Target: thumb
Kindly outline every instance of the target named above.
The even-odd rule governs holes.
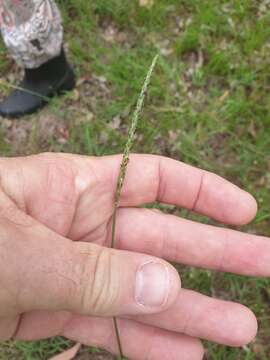
[[[169,264],[163,260],[146,255],[107,248],[91,244],[79,243],[73,243],[75,249],[74,254],[79,253],[82,272],[80,286],[78,289],[79,302],[76,302],[76,295],[71,308],[86,314],[102,316],[124,315],[131,314],[148,314],[162,311],[170,307],[176,300],[180,287],[180,280],[177,271]]]
[[[166,310],[175,302],[180,288],[180,281],[177,271],[168,263],[160,259],[146,255],[102,247],[94,244],[77,242],[73,242],[55,233],[28,217],[23,226],[21,221],[15,224],[9,221],[0,223],[1,233],[5,235],[6,240],[0,241],[0,250],[3,261],[0,262],[0,280],[5,291],[0,292],[0,316],[7,316],[34,310],[47,310],[52,311],[65,310],[82,314],[101,316],[149,314]]]

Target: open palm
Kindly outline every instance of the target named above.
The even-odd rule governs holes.
[[[91,268],[92,251],[110,246],[114,197],[121,156],[94,158],[70,155],[45,154],[21,159],[1,159],[0,164],[1,182],[4,200],[1,212],[28,236],[28,249],[15,241],[14,252],[20,248],[21,268],[26,268],[31,262],[33,271],[25,271],[23,278],[36,296],[35,300],[28,301],[28,290],[21,291],[18,298],[31,305],[24,306],[19,302],[20,313],[1,314],[0,334],[3,339],[13,336],[18,339],[33,340],[58,335],[62,335],[79,342],[104,348],[116,354],[117,348],[111,317],[118,316],[125,355],[133,359],[180,359],[203,359],[203,349],[199,338],[233,346],[241,346],[252,340],[258,330],[255,316],[243,305],[210,298],[190,290],[180,289],[180,281],[169,264],[164,263],[171,275],[169,297],[161,303],[155,303],[150,292],[157,290],[149,284],[149,302],[153,301],[153,310],[143,304],[135,304],[133,291],[134,275],[144,256],[146,264],[156,257],[178,263],[246,275],[270,276],[270,247],[269,239],[185,220],[177,217],[141,207],[148,203],[158,202],[172,204],[198,212],[226,224],[240,225],[249,222],[256,214],[256,201],[248,194],[218,176],[170,159],[147,155],[133,155],[130,161],[117,218],[116,247],[120,250],[99,251],[99,260],[95,262],[95,268]],[[81,260],[84,265],[82,282],[86,280],[92,270],[96,273],[94,288],[77,303],[67,302],[66,298],[72,297],[82,271]],[[79,271],[74,264],[74,255],[69,252],[74,241],[81,245],[78,257]],[[91,305],[85,305],[85,298],[91,298]],[[27,253],[27,265],[23,253]],[[14,204],[19,210],[14,212]],[[68,244],[64,251],[63,244]]]

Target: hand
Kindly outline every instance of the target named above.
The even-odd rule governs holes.
[[[113,201],[121,156],[94,158],[68,155],[45,154],[19,159],[1,159],[0,164],[1,185],[0,240],[1,253],[0,272],[0,337],[33,340],[58,335],[62,335],[79,342],[104,348],[112,352],[118,352],[111,317],[115,315],[121,318],[119,323],[125,355],[133,359],[169,359],[194,360],[203,359],[203,350],[199,338],[233,346],[241,346],[252,340],[258,330],[255,316],[245,307],[239,304],[212,299],[189,290],[180,289],[180,282],[176,272],[164,259],[185,264],[246,275],[270,276],[270,239],[197,223],[137,206],[156,201],[184,207],[225,223],[239,225],[249,222],[256,213],[256,202],[249,194],[217,176],[173,160],[154,156],[132,155],[118,213],[116,241],[118,250],[110,249]]]

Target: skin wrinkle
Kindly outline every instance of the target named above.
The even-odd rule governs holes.
[[[85,233],[77,238],[72,237],[72,240],[82,242],[86,240],[91,234],[91,238],[95,238],[95,233],[99,231],[100,228],[104,227],[104,226],[108,220],[106,217],[103,222],[98,224],[94,227],[86,234]],[[80,203],[81,199],[89,189],[90,185],[84,189],[82,193],[79,193],[79,195],[77,200],[76,209],[78,210],[80,206]],[[106,229],[104,229],[103,232],[104,234],[105,232],[104,237],[98,234],[97,239],[94,239],[90,241],[93,243],[100,243],[99,239],[101,238],[105,238],[106,236]],[[73,219],[73,223],[71,223],[71,226],[68,233],[69,237],[72,232],[72,226],[75,221],[76,223],[76,210]],[[111,193],[110,192],[106,187],[104,191],[102,191],[102,195],[107,195],[107,193]],[[82,221],[89,218],[89,214],[86,215],[79,220]],[[96,186],[97,182],[93,182],[95,187]],[[112,215],[112,210],[111,213],[109,217],[113,216]]]
[[[89,293],[94,295],[94,293],[93,289],[95,289],[96,277],[97,272],[98,268],[98,264],[100,255],[100,251],[95,257],[94,262],[94,269],[93,266],[88,266],[93,264],[93,253],[84,253],[82,254],[86,255],[86,261],[84,258],[82,261],[82,272],[81,281],[83,292],[80,301],[80,307],[84,312],[88,307],[88,303]],[[86,286],[89,272],[89,269],[92,269],[92,275],[93,273],[92,279],[94,280],[90,283],[89,281],[89,286]]]
[[[45,158],[46,166],[46,187],[48,191],[48,199],[52,205],[53,204],[67,206],[72,210],[68,224],[63,224],[62,227],[63,228],[62,235],[67,235],[71,229],[72,225],[76,212],[78,202],[78,198],[76,186],[76,176],[74,173],[73,167],[71,167],[69,162],[66,162],[60,166],[59,165],[58,158],[55,162]],[[58,191],[59,180],[64,183],[66,178],[69,188],[68,190],[64,184],[60,191],[60,195]],[[44,208],[45,213],[47,208]],[[57,196],[60,196],[58,199]],[[57,192],[57,194],[54,193]]]
[[[93,188],[97,187],[97,185],[101,185],[102,183],[98,177],[96,172],[93,170],[92,159],[91,159],[87,165],[87,172],[87,177],[91,178],[91,184],[87,183],[83,189],[82,182],[80,179],[86,176],[83,172],[82,174],[77,173],[74,182],[77,193],[77,209],[79,208],[81,200],[82,197],[86,195],[90,188],[93,192]],[[106,188],[106,193],[108,192],[109,194],[110,190]],[[105,193],[105,191],[102,191],[102,193]],[[88,174],[90,173],[91,175]]]
[[[107,229],[108,225],[108,224],[107,220],[100,224],[96,227],[87,233],[81,238],[75,241],[83,242],[88,241],[85,239],[88,239],[91,235],[91,243],[98,244],[98,245],[102,244],[102,245],[106,246],[106,242],[104,243],[103,244],[103,239],[106,239],[108,231]],[[94,234],[99,232],[100,229],[104,229],[102,230],[102,234],[96,235]],[[109,244],[108,247],[110,247]]]
[[[87,164],[87,173],[90,180],[91,178],[91,184],[87,183],[84,187],[82,184],[83,184],[82,178],[83,180],[84,176],[83,174],[81,175],[78,173],[76,174],[75,183],[76,190],[81,198],[93,183],[95,187],[97,184],[101,184],[102,182],[98,176],[96,170],[95,172],[94,168],[96,165],[96,163],[93,167],[93,162],[95,163],[95,160],[94,158],[90,158],[88,163]]]
[[[79,192],[76,187],[76,179],[78,175],[77,172],[75,175],[73,170],[72,168],[72,173],[74,177],[73,181],[75,194],[75,198],[76,198],[73,208],[73,212],[69,226],[66,230],[64,234],[64,236],[68,236],[69,232],[70,233],[73,223],[75,220],[76,215],[76,211],[78,208],[79,204],[80,196]]]
[[[108,273],[110,272],[109,267],[110,265],[111,267],[110,255],[109,258],[108,256],[109,260],[106,264],[107,266],[102,265],[102,279],[106,279],[106,281],[104,281],[100,282],[104,285],[101,286],[100,284],[96,285],[96,280],[94,283],[94,289],[96,288],[98,289],[93,306],[94,309],[97,310],[100,308],[100,303],[101,305],[101,309],[104,305],[104,299],[106,300],[105,305],[106,303],[107,297],[109,297],[110,284],[109,282]],[[102,264],[102,260],[100,260],[105,255],[101,254],[99,256],[98,262]],[[99,269],[97,271],[100,275],[100,265],[98,265],[97,269]],[[98,279],[98,276],[96,274],[95,279]],[[106,305],[104,309],[107,309]],[[105,256],[107,257],[107,253]]]
[[[55,275],[55,274],[60,277],[70,282],[77,287],[79,284],[79,282],[55,270],[53,271],[41,270],[41,272],[48,275],[52,274]]]
[[[71,283],[72,283],[73,287],[75,287],[75,289],[80,288],[80,283],[79,281],[77,282],[73,279],[60,273],[56,271],[48,271],[42,270],[40,271],[48,275],[52,274],[55,275],[56,275],[61,278]],[[64,309],[64,308],[61,310],[68,311],[70,310],[68,309]],[[72,293],[72,290],[71,291]],[[72,294],[71,295],[72,297]]]
[[[107,271],[107,277],[106,275],[107,281],[106,285],[105,297],[110,299],[111,304],[115,303],[115,293],[116,295],[120,294],[120,283],[121,282],[117,281],[117,291],[116,289],[115,291],[116,287],[113,281],[113,278],[111,269],[113,268],[113,263],[112,265],[113,259],[113,254],[109,255],[109,262],[106,269]],[[113,287],[112,285],[113,283]]]
[[[168,232],[169,234],[168,226],[162,226],[162,228],[161,235],[162,233],[161,240],[161,249],[159,254],[158,252],[158,256],[163,257],[161,258],[166,258],[167,253],[167,240],[169,237]],[[171,244],[170,245],[171,247]]]
[[[74,209],[70,223],[69,227],[68,228],[64,235],[68,236],[68,235],[70,232],[73,224],[75,220],[76,215],[76,211],[78,208],[80,200],[82,194],[80,192],[78,188],[77,190],[77,181],[76,181],[79,176],[77,171],[76,170],[74,174],[74,170],[72,168],[72,172],[74,177],[73,181],[75,194],[76,200],[75,199]]]
[[[70,224],[69,228],[66,234],[66,236],[70,238],[70,234],[72,230],[73,224],[76,220],[76,215],[77,215],[76,213],[79,207],[80,202],[83,195],[84,194],[80,193],[77,195],[77,199],[76,204],[74,208],[75,210],[73,214],[72,220]],[[76,186],[76,179],[75,181],[75,188]],[[79,240],[81,239],[77,240],[75,241],[81,241]],[[76,239],[72,239],[73,241]]]
[[[79,200],[79,196],[77,196],[75,206],[74,204],[74,209],[71,219],[69,226],[66,230],[64,234],[62,234],[68,238],[68,234],[70,233],[74,220],[75,222],[76,211],[78,208]]]
[[[62,276],[66,279],[72,282],[75,287],[76,290],[75,293],[77,292],[77,289],[86,289],[88,288],[87,283],[85,280],[87,279],[87,276],[85,276],[86,273],[88,268],[87,263],[88,265],[88,260],[87,262],[83,261],[81,261],[80,262],[81,258],[79,258],[79,262],[80,268],[79,276],[75,276],[78,280],[77,281],[69,277],[67,277],[64,275],[57,273],[58,275]],[[85,309],[85,303],[83,300],[84,294],[83,292],[82,300],[80,300],[80,309]],[[88,256],[86,257],[88,258],[94,254],[90,253],[92,254],[86,253],[83,254]]]
[[[23,181],[18,183],[17,181],[16,184],[15,188],[21,187],[21,188],[20,192],[19,190],[16,195],[12,194],[13,193],[9,191],[9,187],[6,186],[8,182],[6,179],[10,179],[8,171],[3,177],[3,169],[1,166],[0,169],[0,187],[5,195],[20,209],[25,212],[26,210],[24,198],[24,196],[22,196],[22,200],[17,199],[20,198],[20,194],[24,194],[24,178],[23,169],[21,163],[21,161],[16,159],[12,159],[12,163],[16,165],[15,166],[11,166],[11,169],[12,177],[16,179],[22,179]],[[4,163],[2,158],[1,164],[4,168],[5,166],[5,161]],[[13,172],[16,167],[15,175]],[[19,172],[19,174],[16,173]]]
[[[47,164],[46,175],[47,180],[46,183],[47,191],[49,188],[48,194],[48,198],[53,202],[59,204],[65,204],[69,205],[73,204],[73,200],[75,197],[75,177],[71,168],[71,167],[68,168],[72,171],[70,173],[66,175],[65,170],[66,166],[61,166],[61,167],[56,163],[51,162]],[[69,194],[69,198],[64,198],[61,194],[61,199],[58,199],[54,196],[51,197],[51,193],[55,193],[54,183],[58,180],[60,179],[58,178],[63,178],[60,180],[63,180],[62,185],[65,181],[65,179],[69,179],[68,180],[71,184],[72,189],[70,188],[68,192],[72,194]],[[58,190],[56,197],[59,193]]]
[[[229,235],[228,231],[225,231],[226,237],[224,238],[223,245],[223,249],[221,253],[221,256],[219,261],[219,265],[217,267],[217,271],[222,272],[224,272],[225,268],[224,270],[224,261],[226,257],[226,253],[228,248],[228,235]]]
[[[30,215],[30,211],[28,207],[28,205],[26,199],[26,186],[25,186],[26,184],[24,171],[22,166],[22,181],[23,179],[22,184],[22,204],[23,202],[22,208],[23,206],[22,211],[23,211],[27,214]]]
[[[200,199],[203,187],[204,177],[205,179],[206,173],[204,170],[201,170],[201,173],[199,186],[195,199],[193,205],[190,210],[192,211],[196,211],[197,205]]]
[[[181,242],[177,241],[177,240],[172,242],[171,240],[169,239],[173,239],[173,236],[170,236],[170,232],[172,232],[170,222],[167,223],[169,224],[168,226],[164,226],[164,228],[167,228],[167,234],[166,243],[169,244],[165,247],[169,249],[168,254],[172,255],[172,261],[178,260],[177,259],[177,254],[182,250],[181,247]],[[166,215],[169,217],[171,217],[171,215]],[[169,256],[165,258],[170,258],[170,256]],[[181,219],[182,218],[178,219],[181,220]],[[169,242],[171,241],[171,243]]]
[[[110,286],[109,279],[106,273],[108,271],[110,271],[111,261],[111,255],[109,251],[103,248],[102,247],[95,260],[95,266],[93,274],[94,279],[91,288],[91,292],[92,296],[91,305],[92,308],[95,313],[101,313],[101,309],[103,314],[106,314],[108,309],[112,306],[110,306],[111,299],[109,299],[109,303],[107,305],[107,295],[109,295]],[[84,308],[87,308],[86,302],[84,298]],[[88,290],[85,294],[88,295]],[[104,255],[106,260],[104,262]],[[102,273],[101,278],[99,277]],[[105,292],[105,297],[104,295]],[[104,301],[105,298],[105,303]]]
[[[27,207],[25,199],[25,189],[26,183],[27,183],[25,178],[24,169],[21,162],[18,162],[18,168],[20,171],[22,180],[21,185],[21,190],[22,191],[18,192],[22,194],[22,200],[20,201],[16,201],[14,198],[13,200],[18,206],[19,208],[27,214],[28,214]]]
[[[157,171],[157,175],[158,183],[157,181],[156,199],[158,201],[162,201],[163,198],[165,193],[166,188],[165,186],[166,182],[163,181],[162,162],[163,158],[161,157],[160,156],[158,163]]]
[[[29,216],[21,212],[15,205],[11,204],[7,206],[3,212],[4,214],[2,215],[0,214],[5,221],[18,228],[33,228],[35,223],[35,221]]]
[[[106,219],[100,224],[98,224],[94,227],[87,233],[77,239],[71,239],[74,241],[81,242],[85,242],[85,238],[86,239],[91,236],[91,243],[95,243],[100,244],[100,241],[99,241],[102,237],[102,239],[106,238],[107,231],[106,228],[107,228],[106,223],[108,224],[108,220]],[[100,228],[104,228],[104,230],[102,231],[104,234],[105,235],[101,235],[95,236],[96,231],[98,233]],[[89,217],[89,215],[88,215],[84,217],[83,216],[82,220]],[[103,245],[103,242],[102,243]]]
[[[10,338],[11,341],[16,340],[18,334],[20,330],[22,322],[23,322],[24,314],[20,314],[18,317],[16,326],[13,334]]]
[[[21,167],[21,161],[19,161],[15,160],[16,168],[20,169],[21,176],[18,177],[23,179],[23,181],[19,183],[22,184],[21,190],[20,191],[16,196],[16,201],[14,200],[17,206],[22,209],[29,215],[30,211],[27,206],[26,195],[26,188],[25,184],[28,183],[25,181],[26,177],[25,176],[23,167]],[[47,166],[50,165],[50,157],[46,156],[47,155],[43,155],[41,156],[37,156],[40,157],[43,163],[45,162]],[[18,225],[21,225],[26,226],[27,225],[26,218],[27,220],[26,216],[25,219]],[[10,194],[7,188],[4,188],[7,194],[13,199],[15,197],[11,194]],[[66,204],[66,201],[58,201],[57,199],[53,199],[54,203],[55,202]],[[22,199],[22,201],[17,200],[22,196],[18,196],[18,194],[23,194]],[[76,208],[76,204],[75,204],[73,212],[73,216],[74,218]],[[48,175],[46,176],[49,177],[48,171],[51,169],[47,168],[46,171]],[[26,158],[25,162],[29,162],[29,159]],[[12,212],[16,211],[16,209],[12,209],[11,213]],[[71,220],[70,223],[70,227],[72,223],[72,221]],[[7,213],[7,209],[6,208],[5,213]],[[44,210],[46,213],[46,208]],[[58,158],[57,161],[55,162],[58,162]],[[69,168],[70,170],[70,165]]]
[[[12,161],[16,166],[16,171],[20,170],[19,171],[20,174],[18,176],[14,176],[12,167],[12,176],[17,179],[22,179],[22,181],[16,183],[16,189],[20,186],[21,186],[21,190],[17,192],[16,196],[10,192],[8,187],[6,186],[5,185],[5,181],[3,181],[2,170],[1,168],[0,173],[0,186],[3,191],[12,202],[13,200],[14,204],[16,204],[19,209],[26,213],[28,213],[25,199],[25,177],[24,173],[23,168],[20,161],[16,159],[12,159]],[[21,197],[21,200],[17,199]],[[7,178],[8,176],[8,172],[7,174]],[[5,165],[4,162],[3,165]],[[19,195],[22,194],[22,196]]]
[[[14,308],[16,309],[17,313],[23,313],[24,311],[23,305],[22,307],[20,300],[20,297],[23,292],[23,288],[20,286],[15,285],[16,292],[15,290],[15,296],[13,295],[14,300],[15,298],[15,304]],[[22,283],[19,278],[18,278],[16,282],[17,284],[21,284]],[[23,275],[22,278],[24,278]]]
[[[116,267],[113,265],[114,253],[110,251],[107,251],[108,256],[108,260],[106,268],[107,273],[106,280],[106,287],[103,287],[103,293],[105,288],[106,289],[104,298],[106,299],[106,307],[110,309],[111,308],[113,308],[114,303],[120,303],[120,301],[117,301],[117,299],[121,293],[121,289],[120,280],[117,276],[116,281],[116,283],[113,278],[113,272],[110,270]]]
[[[111,202],[112,203],[112,207],[110,213],[109,215],[108,213],[108,217],[109,218],[105,217],[103,222],[98,224],[96,224],[96,226],[91,229],[91,231],[75,240],[78,241],[83,241],[89,237],[91,236],[91,242],[94,243],[101,243],[100,239],[105,239],[107,238],[108,230],[105,228],[108,228],[111,223],[111,222],[107,219],[112,217],[113,209],[113,195],[110,195],[111,191],[110,187],[113,182],[114,185],[115,181],[115,177],[118,177],[118,174],[114,174],[107,180],[109,181],[104,181],[104,177],[107,177],[106,173],[103,178],[101,175],[101,181],[100,179],[97,175],[95,171],[91,169],[91,172],[94,176],[93,186],[95,186],[100,183],[109,184],[109,188],[108,189],[108,185],[104,186],[104,190],[102,192],[103,195],[106,196],[109,194],[108,199],[105,199],[107,203]],[[81,194],[80,197],[84,196],[87,191],[89,191],[89,189],[91,185],[88,185]],[[95,236],[95,233],[98,233],[100,228],[101,229],[103,228],[105,229],[101,232],[104,234]],[[82,220],[89,217],[88,213],[86,216],[81,219]],[[89,167],[92,169],[92,165]],[[78,207],[76,208],[79,208],[79,204],[78,202]]]
[[[10,215],[14,212],[12,211],[7,211],[10,207],[11,209],[9,210],[17,210],[17,206],[15,204],[9,197],[5,192],[0,190],[0,219],[6,219],[7,217],[7,213],[11,214]]]

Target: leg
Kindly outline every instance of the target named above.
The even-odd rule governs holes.
[[[63,36],[63,32],[60,13],[56,5],[52,0],[3,0],[2,11],[2,23],[1,30],[4,41],[10,53],[19,65],[25,68],[37,68],[49,60],[59,55],[61,51]]]
[[[49,97],[74,87],[74,75],[66,60],[62,47],[63,37],[63,32],[60,13],[54,0],[0,0],[0,16],[1,32],[5,43],[11,55],[19,65],[25,69],[25,77],[19,87],[25,89],[25,92],[19,89],[13,92],[10,97],[0,104],[0,115],[5,116],[16,117],[34,112],[41,107],[47,102]]]

